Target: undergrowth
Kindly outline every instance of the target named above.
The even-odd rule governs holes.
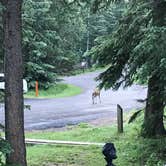
[[[113,162],[118,166],[164,166],[166,163],[166,137],[161,137],[148,139],[140,136],[141,127],[143,119],[143,114],[140,114],[138,118],[134,122],[130,124],[125,123],[124,130],[124,134],[118,134],[116,125],[110,126],[100,127],[96,127],[85,124],[81,124],[76,127],[69,127],[69,130],[61,132],[50,132],[46,131],[34,132],[30,132],[26,134],[26,137],[31,138],[45,139],[58,140],[83,141],[94,142],[113,142],[117,150],[117,154],[118,158]],[[29,166],[46,166],[50,165],[53,166],[57,165],[78,166],[104,166],[105,164],[104,157],[101,152],[103,147],[89,146],[60,146],[38,145],[34,146],[28,147],[28,160]]]

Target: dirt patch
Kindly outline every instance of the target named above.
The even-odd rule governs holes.
[[[75,126],[73,125],[69,126],[68,126],[57,128],[52,128],[40,130],[29,130],[25,131],[28,133],[29,131],[30,133],[33,132],[41,132],[39,131],[46,132],[60,132],[72,130]]]
[[[116,123],[117,119],[116,118],[105,117],[103,118],[98,119],[94,120],[93,120],[87,123],[93,126],[106,126],[111,125]]]
[[[89,121],[90,122],[86,122],[86,124],[88,124],[92,126],[97,127],[108,126],[116,123],[117,119],[112,117],[113,118],[108,117],[104,117],[102,118],[101,118]],[[37,130],[25,131],[28,132],[35,132],[39,131],[50,132],[60,132],[67,131],[71,130],[77,126],[78,125],[69,125],[64,127],[58,128],[52,128],[41,130]]]

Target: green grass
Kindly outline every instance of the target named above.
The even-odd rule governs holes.
[[[87,125],[87,127],[81,127],[85,125],[84,124],[80,124],[82,125],[79,125],[70,130],[62,132],[48,132],[42,131],[26,133],[26,137],[28,138],[32,138],[36,139],[38,138],[42,139],[55,140],[76,141],[81,141],[98,142],[104,142],[110,139],[115,132],[116,134],[116,129],[115,127],[111,128],[110,127],[98,128],[92,127]],[[111,129],[111,130],[109,133],[108,131]],[[104,134],[104,138],[103,136]]]
[[[64,140],[77,141],[100,142],[113,142],[117,150],[117,154],[118,158],[113,162],[118,166],[164,166],[166,163],[166,137],[160,137],[152,139],[146,139],[140,136],[140,131],[143,118],[143,113],[133,123],[129,124],[125,123],[124,128],[124,134],[117,134],[117,125],[100,127],[91,126],[87,124],[83,123],[75,127],[71,126],[68,127],[68,130],[64,131],[55,132],[47,131],[42,131],[26,132],[26,137],[29,138],[47,139],[54,140]],[[106,165],[104,158],[102,154],[102,147],[96,146],[83,146],[49,145],[32,145],[34,146],[27,145],[27,156],[28,166],[102,166]],[[125,117],[125,121],[127,122],[129,115]]]
[[[47,139],[56,140],[84,141],[93,142],[113,142],[117,150],[117,154],[118,158],[113,162],[118,166],[164,166],[166,163],[166,138],[163,137],[154,139],[146,139],[139,136],[142,118],[141,115],[135,122],[130,125],[126,123],[124,127],[124,134],[118,134],[116,125],[110,126],[100,127],[96,127],[90,126],[86,124],[81,124],[75,127],[69,127],[69,130],[65,131],[57,132],[49,132],[45,131],[31,132],[26,132],[26,137],[31,138]],[[104,166],[105,164],[104,158],[101,152],[103,147],[87,146],[77,146],[43,145],[38,145],[36,146],[28,146],[27,150],[28,154],[28,165],[31,166],[85,166]]]
[[[28,166],[100,166],[104,165],[104,160],[101,154],[101,149],[93,146],[85,147],[81,147],[57,146],[52,147],[52,146],[47,145],[43,145],[43,146],[28,147],[27,152]]]
[[[83,90],[79,87],[72,85],[68,84],[64,84],[61,83],[54,85],[47,89],[46,90],[42,89],[40,90],[39,88],[39,96],[37,97],[35,95],[35,90],[31,90],[26,94],[24,96],[25,98],[55,98],[68,97],[80,94],[82,91]]]

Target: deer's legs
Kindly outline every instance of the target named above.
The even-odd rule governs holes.
[[[99,99],[100,103],[101,103],[100,93],[99,95]]]
[[[94,102],[94,96],[92,96],[92,104],[96,104]]]

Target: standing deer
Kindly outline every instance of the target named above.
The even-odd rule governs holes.
[[[81,68],[83,71],[84,72],[87,66],[87,63],[84,59],[81,63]]]
[[[93,91],[92,96],[92,103],[95,104],[95,97],[97,102],[97,96],[101,104],[100,94],[100,90],[101,89],[97,88]]]

